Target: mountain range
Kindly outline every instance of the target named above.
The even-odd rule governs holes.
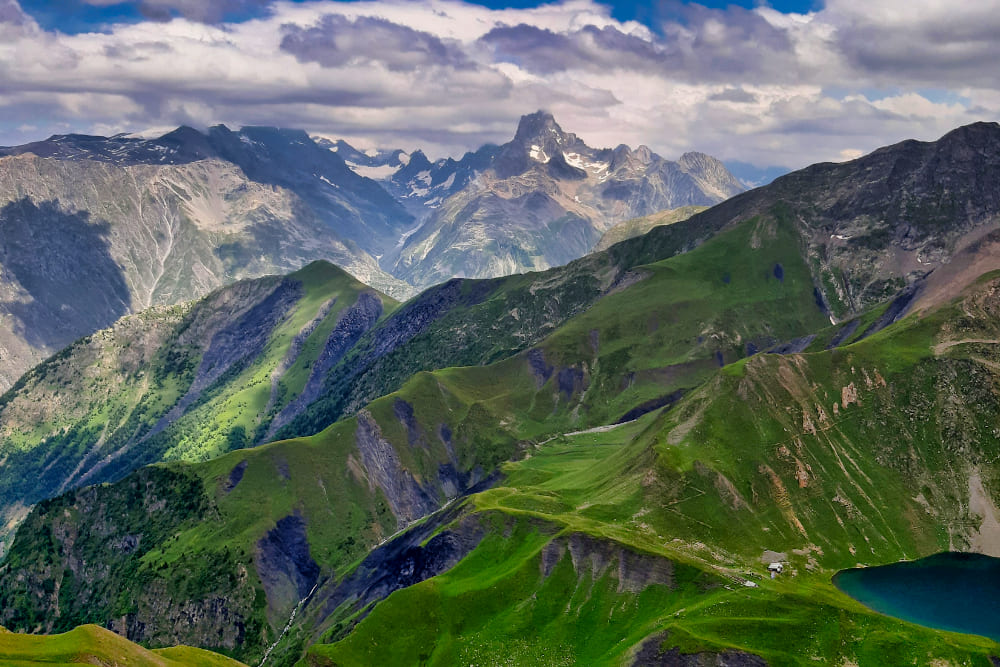
[[[61,135],[39,142],[0,150],[0,388],[8,388],[24,371],[69,343],[150,306],[180,304],[240,279],[293,271],[316,259],[331,261],[374,288],[395,298],[406,298],[435,283],[456,276],[493,277],[562,264],[588,253],[606,228],[629,217],[648,214],[677,202],[708,205],[744,189],[720,164],[706,156],[690,154],[674,165],[641,148],[594,151],[560,130],[550,115],[540,112],[523,118],[513,141],[500,147],[489,145],[460,159],[431,162],[420,152],[387,151],[365,154],[340,141],[311,137],[300,131],[251,126],[235,132],[221,125],[202,132],[185,126],[155,139]],[[600,174],[570,165],[565,159],[607,165]],[[569,159],[553,148],[555,140],[566,142]],[[541,161],[534,146],[542,146],[554,156]]]
[[[701,153],[686,153],[676,163],[664,159],[642,146],[634,150],[622,145],[614,149],[593,150],[573,134],[563,132],[548,113],[539,112],[522,118],[513,141],[493,150],[485,148],[455,164],[445,162],[419,172],[405,186],[420,194],[435,208],[425,223],[399,248],[392,272],[416,285],[428,285],[453,277],[491,277],[558,266],[588,253],[613,224],[669,208],[716,203],[744,190],[744,186],[717,160]],[[405,173],[400,170],[393,178],[397,184],[417,167],[412,156]]]
[[[247,279],[215,290],[198,301],[143,310],[74,343],[27,373],[0,399],[6,556],[0,570],[0,623],[13,630],[53,633],[95,623],[154,650],[186,643],[253,664],[633,664],[638,665],[997,664],[1000,647],[994,640],[933,630],[872,612],[836,590],[830,577],[840,569],[963,549],[1000,556],[999,320],[1000,124],[977,122],[930,142],[903,141],[847,163],[813,165],[704,210],[674,211],[625,225],[601,250],[540,272],[441,282],[402,303],[323,260],[284,276]],[[538,183],[560,207],[569,192],[601,211],[599,159],[542,114],[525,117],[513,143],[494,150],[473,182]],[[673,165],[637,148],[606,167],[623,183],[638,168],[643,185],[616,202],[657,201],[666,209],[699,204],[680,197],[665,203],[662,184],[719,175],[712,160],[690,155]],[[399,250],[434,247],[423,229],[448,229],[449,201],[465,201],[470,225],[491,229],[487,212],[502,196],[464,186],[438,206]],[[775,559],[787,565],[783,576],[769,580],[766,566]],[[395,175],[421,160],[412,154]]]

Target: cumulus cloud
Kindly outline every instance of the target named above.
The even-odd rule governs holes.
[[[572,32],[559,32],[522,23],[514,26],[505,25],[494,28],[479,40],[480,45],[488,49],[495,62],[505,62],[534,73],[547,74],[574,69],[629,69],[645,70],[664,66],[663,52],[652,43],[636,35],[626,34],[613,26],[597,27],[590,24]]]
[[[823,9],[805,14],[784,14],[768,7],[711,9],[692,4],[670,3],[657,30],[613,19],[607,6],[588,0],[564,0],[529,9],[495,10],[454,0],[386,0],[289,2],[261,0],[141,0],[135,3],[151,20],[107,27],[101,32],[70,35],[42,30],[15,0],[0,1],[0,143],[16,143],[57,131],[133,131],[181,124],[260,124],[289,126],[384,146],[421,147],[433,155],[453,154],[510,138],[519,115],[542,107],[553,111],[560,123],[595,146],[645,143],[666,156],[697,149],[728,159],[795,167],[819,160],[838,160],[907,137],[934,139],[956,125],[1000,116],[1000,83],[994,73],[1000,50],[1000,0],[987,0],[957,10],[940,0],[828,0]],[[235,21],[234,15],[252,13],[257,18]],[[116,4],[111,0],[86,0],[92,4]]]
[[[327,67],[337,67],[364,62],[380,62],[393,71],[411,71],[431,66],[462,68],[471,68],[472,63],[458,44],[448,43],[437,37],[381,18],[360,16],[352,20],[342,15],[327,14],[315,25],[307,27],[287,23],[282,30],[284,34],[280,44],[281,50],[294,55],[299,62],[315,62]]]
[[[1000,62],[1000,3],[989,0],[958,5],[937,0],[886,0],[876,3],[853,0],[831,0],[825,13],[827,20],[837,26],[837,43],[844,55],[852,65],[878,83],[890,83],[897,79],[935,85],[944,81],[994,86],[998,84],[995,63]]]
[[[23,26],[30,23],[30,19],[23,11],[19,5],[15,0],[0,0],[0,23],[9,26]]]

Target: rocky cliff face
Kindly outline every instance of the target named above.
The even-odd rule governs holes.
[[[235,132],[219,127],[205,134],[183,129],[152,141],[67,136],[0,152],[0,390],[9,387],[26,369],[78,338],[109,325],[123,315],[155,305],[169,305],[197,298],[218,287],[243,278],[293,271],[316,259],[329,259],[369,283],[400,295],[411,289],[381,271],[372,255],[395,243],[400,233],[412,225],[412,218],[377,183],[357,176],[334,154],[311,143],[307,136],[260,128]]]
[[[623,145],[613,149],[592,149],[572,133],[563,132],[550,114],[540,112],[523,117],[512,141],[498,148],[486,147],[478,153],[467,155],[457,173],[451,165],[440,166],[450,176],[446,180],[429,167],[421,171],[428,187],[440,182],[451,187],[436,193],[427,222],[403,243],[392,271],[415,285],[426,286],[453,276],[491,277],[561,265],[589,252],[607,229],[616,223],[665,209],[691,205],[712,205],[745,189],[717,160],[706,155],[689,153],[676,162],[667,161],[643,146],[633,150]],[[457,191],[455,173],[468,183]]]

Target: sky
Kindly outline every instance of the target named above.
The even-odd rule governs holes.
[[[519,116],[542,108],[553,113],[561,126],[595,147],[644,144],[669,159],[693,149],[727,160],[795,168],[819,161],[841,161],[907,138],[933,140],[963,123],[1000,120],[1000,0],[957,3],[940,0],[721,0],[600,3],[594,0],[533,1],[389,0],[0,0],[0,145],[15,145],[64,132],[160,134],[181,125],[276,125],[347,140],[360,147],[422,148],[432,159],[511,139]]]

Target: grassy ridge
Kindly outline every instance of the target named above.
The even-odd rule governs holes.
[[[833,588],[829,577],[841,567],[915,558],[945,549],[998,548],[997,535],[979,534],[983,511],[971,509],[978,479],[987,496],[979,501],[997,507],[1000,487],[995,419],[998,412],[997,352],[1000,280],[987,276],[960,301],[920,319],[912,317],[847,348],[785,357],[764,355],[732,364],[670,411],[602,432],[558,438],[537,448],[529,459],[505,465],[505,484],[474,496],[476,510],[534,528],[500,528],[454,570],[387,598],[342,641],[310,649],[305,664],[369,664],[374,661],[426,661],[429,665],[502,658],[511,664],[569,664],[585,657],[590,664],[626,664],[647,635],[683,653],[746,651],[777,665],[808,665],[816,661],[894,665],[934,663],[989,665],[1000,647],[989,639],[931,630],[871,613]],[[594,582],[581,567],[559,586],[557,568],[547,577],[541,553],[553,535],[582,533],[653,554],[727,581],[722,587],[656,596],[654,586],[639,595],[623,594],[611,568]],[[402,642],[393,633],[406,609],[430,610]],[[773,582],[765,577],[767,559],[787,559],[789,572]],[[614,630],[609,637],[595,631],[595,618]]]
[[[114,480],[142,465],[165,460],[203,461],[235,448],[246,447],[264,432],[270,419],[301,392],[310,369],[342,312],[355,304],[361,294],[374,292],[331,264],[315,263],[285,279],[268,278],[236,284],[192,305],[153,310],[121,320],[114,328],[83,339],[32,371],[0,400],[0,448],[9,472],[0,484],[0,505],[9,512],[80,484]],[[246,359],[233,358],[221,376],[203,387],[194,386],[215,343],[238,321],[252,329],[254,308],[282,290],[298,295],[290,309],[265,336],[260,352]],[[385,311],[391,311],[397,303],[380,295]]]
[[[746,340],[772,340],[804,333],[824,316],[811,301],[812,289],[790,225],[756,220],[720,236],[692,253],[640,268],[638,282],[606,298],[545,341],[535,353],[524,353],[493,364],[418,373],[395,392],[369,403],[356,417],[345,419],[316,435],[234,452],[186,469],[202,481],[208,509],[196,525],[179,527],[167,540],[146,539],[139,561],[118,580],[112,577],[106,586],[126,588],[136,580],[161,580],[171,590],[170,572],[185,572],[184,581],[221,581],[216,570],[235,573],[240,566],[261,576],[255,560],[259,540],[287,516],[299,516],[304,523],[311,557],[325,576],[342,574],[373,546],[407,522],[440,505],[511,458],[517,458],[553,436],[607,421],[666,391],[692,387],[718,369],[717,353],[730,358],[747,353]],[[250,401],[246,394],[270,387],[265,371],[277,363],[276,351],[288,348],[272,339],[259,359],[236,377],[249,378],[244,391],[231,393],[240,383],[226,382],[226,391],[193,412],[227,428],[247,412],[226,407]],[[290,589],[272,589],[262,606],[265,590],[256,582],[238,602],[238,612],[250,627],[260,627],[262,613],[273,631],[280,629],[298,598]],[[364,459],[359,439],[372,428],[396,461],[385,474],[372,466],[378,458]],[[291,336],[318,307],[315,302],[308,308],[300,306],[275,336]],[[257,656],[271,633],[253,631],[236,655]],[[801,314],[777,306],[788,299],[813,308]],[[210,595],[215,588],[183,585],[178,589]],[[732,260],[736,250],[758,244],[744,259]],[[659,318],[656,330],[648,334],[650,318]],[[139,601],[136,614],[152,613]],[[12,618],[26,618],[15,604]],[[527,496],[521,501],[529,505],[538,500]],[[100,549],[100,540],[87,548]]]
[[[31,635],[17,634],[0,629],[0,661],[11,667],[33,667],[41,665],[56,666],[109,664],[132,667],[240,667],[243,663],[197,648],[182,646],[150,651],[134,644],[111,632],[95,625],[84,625],[59,635]]]
[[[689,654],[738,651],[760,656],[773,665],[811,665],[819,655],[829,664],[852,660],[860,664],[904,665],[939,660],[986,666],[999,647],[988,639],[933,631],[871,613],[836,590],[830,583],[828,569],[802,570],[792,578],[767,580],[763,562],[714,562],[716,545],[696,547],[669,534],[651,536],[644,525],[648,514],[633,512],[636,495],[643,495],[641,477],[648,473],[649,453],[641,444],[643,432],[656,431],[656,420],[648,417],[644,422],[603,433],[572,436],[544,446],[528,460],[507,465],[505,486],[477,495],[474,501],[493,531],[470,556],[449,572],[389,596],[342,641],[311,647],[302,663],[309,665],[424,664],[474,664],[500,661],[513,665],[630,664],[633,655],[648,642]],[[586,534],[640,553],[656,554],[673,568],[670,584],[653,583],[637,591],[623,590],[620,565],[598,551],[564,554],[554,564],[550,549],[571,535]],[[753,589],[741,584],[747,578],[758,585]]]
[[[614,293],[572,320],[541,344],[549,360],[558,365],[586,362],[592,380],[582,407],[588,425],[607,424],[623,417],[634,406],[700,385],[724,364],[826,326],[827,317],[815,300],[811,275],[801,256],[802,240],[791,221],[779,210],[772,215],[756,218],[723,233],[693,251],[634,269],[645,277],[627,289]]]

